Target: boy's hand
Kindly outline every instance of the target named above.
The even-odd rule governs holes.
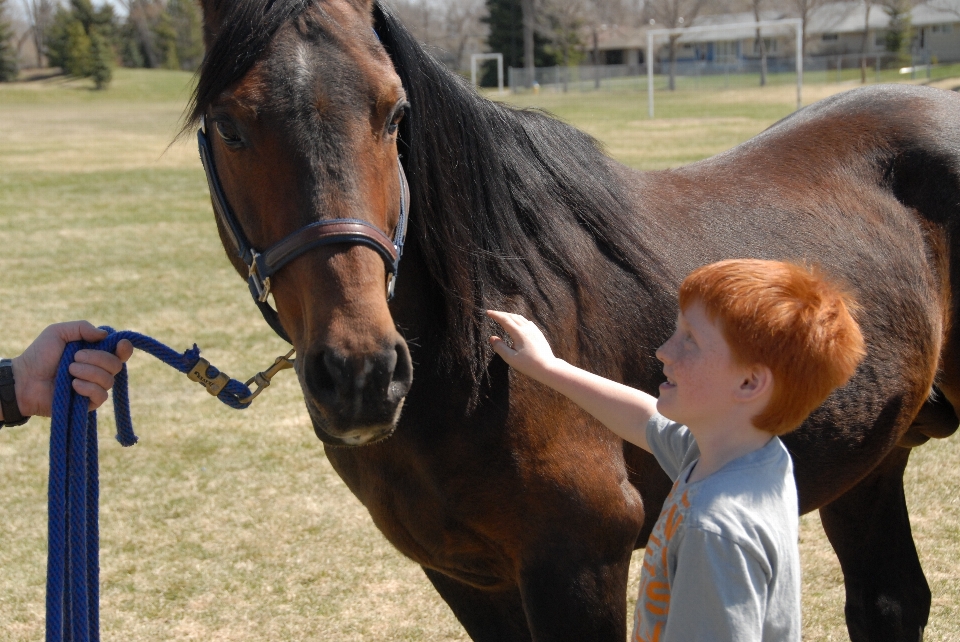
[[[491,336],[490,342],[493,349],[506,363],[520,372],[537,380],[567,397],[624,439],[649,451],[645,433],[648,420],[656,411],[656,399],[644,392],[598,376],[555,357],[544,335],[535,324],[520,315],[488,310],[487,315],[502,326],[514,341],[512,347],[499,337]]]
[[[492,349],[512,367],[525,374],[534,377],[550,370],[557,360],[547,340],[540,329],[532,322],[520,315],[499,311],[489,310],[485,313],[504,328],[514,343],[512,347],[500,337],[490,336]]]
[[[107,333],[86,321],[74,321],[48,326],[21,355],[12,360],[18,405],[23,416],[50,416],[57,368],[64,349],[67,343],[80,340],[94,342],[102,340]],[[113,385],[115,376],[134,351],[130,341],[124,340],[118,343],[115,354],[97,350],[81,350],[76,353],[74,362],[69,365],[69,373],[75,377],[72,384],[76,392],[90,399],[90,410],[96,409],[107,400],[107,392]]]

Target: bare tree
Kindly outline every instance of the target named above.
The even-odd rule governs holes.
[[[759,25],[756,30],[755,48],[759,51],[760,57],[760,86],[763,87],[767,84],[767,54],[765,40],[764,42]],[[757,23],[761,23],[761,13],[763,0],[752,0],[752,7],[755,19]]]
[[[52,24],[57,5],[56,0],[23,0],[24,10],[30,24],[30,31],[36,52],[38,67],[45,67],[48,35],[48,30]]]
[[[535,31],[551,42],[550,47],[557,55],[564,66],[571,64],[576,51],[582,48],[583,44],[581,34],[589,19],[585,0],[540,0]]]
[[[152,28],[157,22],[163,10],[162,0],[121,0],[128,14],[128,24],[132,26],[138,42],[145,57],[146,67],[155,68],[160,66],[162,61],[154,40]]]
[[[707,0],[648,0],[645,6],[645,15],[659,27],[663,28],[678,29],[689,27],[707,4]],[[668,39],[669,61],[669,90],[675,90],[676,56],[676,44],[681,34],[671,34]],[[649,64],[653,63],[655,52],[648,52]]]
[[[869,19],[874,0],[863,0],[865,6],[864,21],[864,26],[862,35],[861,56],[861,84],[866,84],[867,76],[867,54],[869,35]]]
[[[925,4],[929,7],[942,11],[953,14],[960,17],[960,5],[950,0],[928,0],[922,4]]]
[[[792,11],[802,22],[802,26],[803,38],[801,44],[801,52],[804,56],[806,52],[806,46],[811,37],[808,27],[811,16],[821,7],[832,0],[787,0],[787,4]]]
[[[486,13],[486,6],[484,0],[447,0],[444,5],[445,9],[442,14],[442,20],[444,35],[444,48],[452,54],[457,62],[458,68],[464,69],[467,63],[465,55],[472,41],[475,49],[479,49],[486,31],[481,20]]]
[[[523,56],[528,82],[532,82],[535,74],[535,49],[534,34],[536,23],[536,13],[535,0],[521,0],[523,35]]]
[[[457,69],[465,69],[467,62],[465,58],[468,49],[480,50],[487,29],[480,19],[486,14],[485,0],[394,0],[392,3],[400,18],[411,31],[417,40],[431,48],[445,63]]]

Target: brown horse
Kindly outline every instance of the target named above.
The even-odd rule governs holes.
[[[251,247],[262,251],[319,220],[356,221],[387,239],[399,225],[404,178],[397,171],[398,150],[412,189],[409,234],[393,301],[384,296],[390,249],[348,236],[306,248],[255,286],[272,290],[278,313],[265,312],[297,348],[296,369],[314,427],[337,471],[393,545],[418,563],[474,640],[624,640],[626,573],[633,548],[644,544],[669,485],[653,459],[621,441],[563,398],[508,369],[489,349],[486,308],[513,310],[537,321],[564,360],[653,393],[663,377],[653,352],[673,329],[676,285],[695,266],[733,256],[813,261],[852,284],[870,353],[854,377],[786,441],[793,456],[803,512],[818,509],[846,576],[848,629],[853,640],[920,640],[931,599],[912,539],[901,479],[912,446],[956,431],[960,386],[960,327],[952,284],[960,273],[960,97],[950,92],[910,87],[877,87],[850,92],[806,108],[728,153],[676,170],[640,173],[613,162],[587,136],[536,111],[519,111],[486,100],[426,54],[387,9],[364,0],[203,0],[207,52],[189,121],[206,123],[212,182]],[[228,224],[219,218],[221,236],[237,269],[247,275]]]

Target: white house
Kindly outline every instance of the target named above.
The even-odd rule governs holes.
[[[890,16],[881,5],[870,5],[869,22],[865,2],[850,1],[830,3],[820,7],[810,15],[807,26],[806,56],[831,56],[863,53],[863,26],[867,23],[867,54],[885,53]],[[752,12],[720,15],[702,16],[692,23],[697,27],[716,26],[715,30],[684,35],[678,40],[677,60],[681,62],[700,61],[722,63],[737,61],[756,61],[759,57],[755,29],[749,24],[755,20]],[[935,59],[940,62],[960,62],[960,0],[931,0],[913,7],[910,13],[912,32],[911,52],[925,59]],[[641,64],[646,60],[647,30],[661,25],[636,28],[614,27],[600,30],[598,40],[601,64]],[[791,29],[764,29],[763,35],[768,56],[772,58],[792,56],[795,49],[795,37]],[[794,17],[784,12],[766,12],[760,15],[764,21]],[[658,60],[667,59],[665,40],[656,43]]]

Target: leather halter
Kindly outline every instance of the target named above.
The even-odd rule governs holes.
[[[363,244],[377,251],[383,259],[389,276],[386,291],[387,301],[392,299],[404,243],[409,213],[409,187],[403,168],[398,159],[398,171],[400,187],[400,217],[392,240],[376,227],[364,220],[343,218],[318,221],[302,227],[260,253],[251,245],[228,204],[214,164],[212,151],[206,132],[205,118],[202,117],[198,135],[198,146],[216,216],[232,242],[234,251],[247,267],[250,293],[268,324],[284,341],[292,342],[280,323],[278,314],[267,302],[271,286],[270,279],[287,263],[311,249],[333,244]]]

